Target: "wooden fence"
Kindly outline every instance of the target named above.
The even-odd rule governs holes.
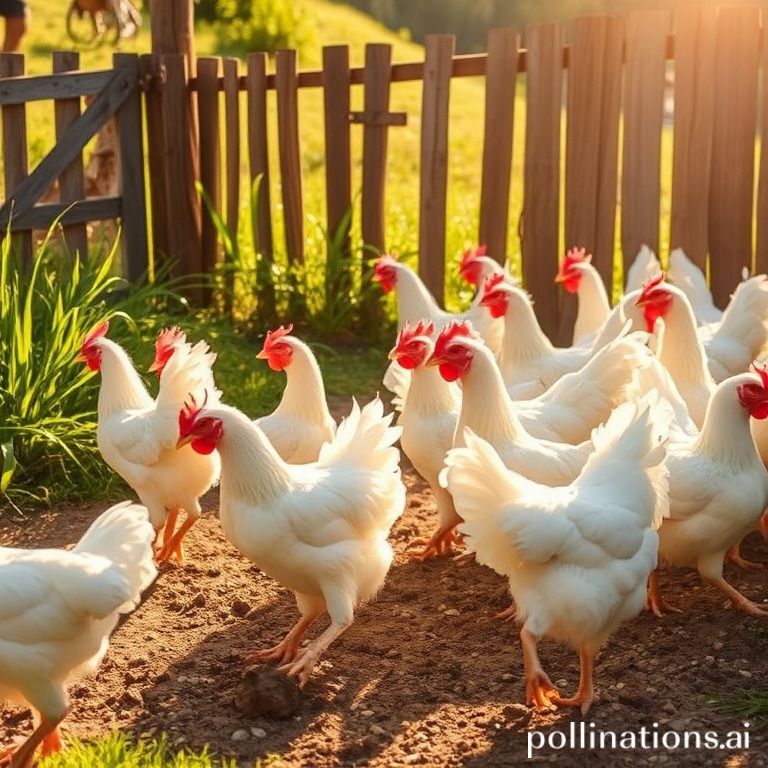
[[[362,185],[358,212],[363,242],[379,250],[386,249],[385,208],[388,131],[407,117],[390,111],[390,84],[422,80],[419,272],[439,301],[444,292],[447,169],[450,160],[448,108],[453,77],[486,76],[485,122],[477,139],[483,143],[478,238],[498,260],[504,260],[509,227],[520,228],[523,275],[545,331],[564,340],[575,316],[575,298],[559,296],[552,283],[564,245],[585,245],[609,287],[614,269],[617,210],[624,263],[630,262],[643,242],[659,252],[663,105],[667,72],[674,72],[674,106],[671,217],[671,247],[682,246],[693,260],[709,269],[714,297],[722,307],[745,265],[768,272],[768,152],[761,152],[755,185],[757,130],[768,136],[768,105],[766,55],[758,7],[682,6],[673,16],[665,11],[636,12],[625,20],[607,17],[576,19],[568,46],[560,24],[537,25],[526,30],[524,49],[516,29],[496,29],[489,34],[487,54],[456,56],[451,36],[429,37],[423,62],[392,64],[390,45],[368,44],[363,67],[351,67],[347,45],[325,47],[321,71],[298,72],[295,51],[277,52],[272,73],[266,53],[248,54],[243,73],[238,59],[198,58],[191,74],[182,55],[145,55],[139,63],[145,98],[154,252],[176,258],[183,272],[210,271],[219,257],[215,228],[194,190],[198,178],[218,209],[226,190],[225,222],[236,231],[240,206],[240,166],[246,158],[250,179],[262,178],[254,229],[259,250],[268,258],[278,249],[273,239],[273,195],[278,179],[270,178],[267,93],[275,91],[279,166],[285,252],[292,263],[304,261],[304,231],[298,97],[301,87],[324,90],[326,231],[337,232],[357,199],[351,187],[351,123],[363,124]],[[522,74],[527,78],[522,222],[508,221],[512,165],[515,87]],[[12,125],[20,96],[8,96],[11,79],[0,81],[4,124]],[[258,287],[263,308],[274,307],[274,291],[267,276]],[[350,112],[351,90],[363,87],[363,111]],[[24,168],[6,167],[7,189],[20,182]],[[248,136],[240,137],[240,94],[244,92]],[[4,134],[6,158],[19,154]],[[351,269],[366,268],[353,263],[348,230],[345,234]],[[563,149],[561,130],[563,109],[567,118]],[[91,82],[86,74],[62,76]],[[561,207],[564,215],[564,243],[561,238]],[[129,59],[119,56],[117,73]]]
[[[30,261],[32,249],[32,229],[48,229],[57,218],[62,223],[66,241],[72,253],[87,254],[86,222],[120,218],[122,222],[123,269],[128,279],[137,279],[146,271],[148,260],[141,97],[138,56],[129,54],[115,54],[113,70],[79,72],[77,53],[54,53],[53,58],[54,75],[25,76],[23,54],[3,53],[0,57],[0,109],[3,132],[2,145],[6,199],[0,209],[0,232],[5,233],[9,226],[25,261]],[[119,195],[86,197],[83,163],[83,147],[113,116],[117,124]],[[33,171],[29,171],[26,105],[35,101],[54,101],[56,144]],[[38,202],[58,182],[56,202]],[[91,101],[83,112],[81,101],[86,96]]]

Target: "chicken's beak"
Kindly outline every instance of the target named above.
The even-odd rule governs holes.
[[[266,353],[264,349],[262,349],[256,356],[257,359],[266,359],[268,358],[268,354]]]
[[[180,436],[176,444],[176,448],[179,449],[184,446],[190,443],[193,439],[193,435],[190,434],[185,436]]]
[[[433,355],[424,363],[425,367],[434,367],[439,365],[444,362],[440,357]]]
[[[566,278],[566,275],[562,272],[558,272],[554,278],[554,282],[559,283],[565,282]]]
[[[147,370],[149,371],[147,372],[156,372],[161,370],[162,369],[162,365],[156,360],[154,360]]]
[[[388,354],[388,358],[391,362],[397,358],[397,347],[393,347]]]

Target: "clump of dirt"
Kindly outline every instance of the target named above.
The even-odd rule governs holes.
[[[247,716],[260,716],[277,719],[288,719],[296,713],[301,703],[301,690],[293,678],[273,667],[262,665],[248,666],[243,672],[241,680],[235,692],[235,703],[239,711]]]
[[[188,535],[188,563],[183,567],[165,566],[138,609],[117,627],[98,676],[73,684],[65,730],[84,738],[120,727],[140,737],[168,733],[172,746],[199,749],[208,744],[213,753],[236,758],[242,767],[275,752],[286,766],[368,766],[378,768],[415,765],[481,768],[521,765],[527,761],[529,733],[554,734],[553,744],[536,751],[537,762],[558,762],[566,766],[762,766],[767,764],[765,730],[749,723],[750,749],[610,749],[561,747],[558,732],[601,731],[716,732],[724,739],[729,731],[745,733],[742,717],[724,713],[716,700],[764,687],[768,665],[768,623],[727,609],[718,591],[702,585],[693,571],[663,572],[660,582],[667,600],[685,611],[658,619],[644,613],[618,630],[597,658],[595,678],[599,699],[584,720],[572,709],[538,713],[524,705],[523,665],[516,625],[493,617],[509,604],[499,576],[473,562],[458,563],[446,557],[421,563],[404,552],[411,538],[430,534],[436,509],[428,488],[404,462],[409,494],[408,509],[390,535],[397,557],[378,600],[358,611],[355,623],[331,648],[304,689],[298,711],[286,721],[241,712],[234,704],[248,653],[277,643],[298,617],[292,594],[261,572],[224,539],[216,516],[217,495],[205,497],[203,518]],[[106,504],[66,507],[22,522],[0,521],[0,542],[9,546],[64,546],[75,542]],[[576,653],[560,645],[543,641],[539,651],[546,671],[565,696],[574,693],[579,673]],[[0,709],[0,742],[8,742],[32,729],[31,713],[21,709]],[[743,572],[728,566],[727,577],[747,596],[760,601],[766,593],[765,571]],[[744,544],[745,557],[768,562],[766,545],[754,534]]]

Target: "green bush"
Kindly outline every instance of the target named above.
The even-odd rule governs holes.
[[[14,503],[29,496],[41,500],[63,497],[74,498],[92,495],[99,488],[102,492],[112,475],[98,454],[95,438],[97,393],[100,381],[77,359],[84,336],[97,322],[119,316],[133,325],[132,315],[141,316],[158,300],[174,296],[164,287],[157,283],[127,290],[127,284],[113,273],[114,248],[104,256],[98,254],[83,262],[59,250],[51,241],[52,231],[35,253],[30,271],[21,268],[10,237],[5,237],[0,252],[0,440],[1,452],[0,499]]]

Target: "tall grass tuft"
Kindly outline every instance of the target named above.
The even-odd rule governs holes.
[[[133,287],[129,293],[125,281],[113,274],[114,246],[106,255],[81,261],[61,251],[52,241],[54,226],[35,253],[30,270],[23,268],[11,245],[12,238],[5,236],[0,252],[0,444],[2,448],[2,473],[0,477],[0,502],[15,503],[30,496],[38,501],[92,496],[95,490],[104,488],[111,474],[98,455],[95,438],[96,418],[95,410],[99,380],[77,359],[83,337],[99,321],[121,316],[131,327],[133,315],[142,315],[158,300],[175,296],[165,287],[156,283]]]

